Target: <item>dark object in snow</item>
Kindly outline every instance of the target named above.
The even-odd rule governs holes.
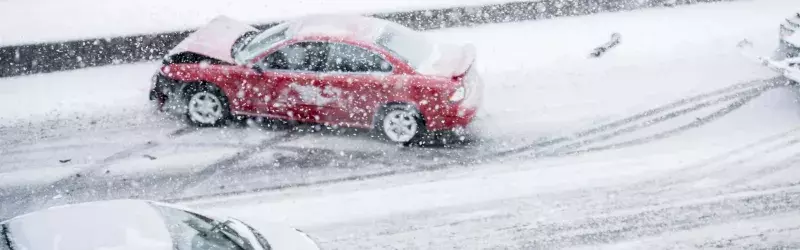
[[[66,159],[62,160],[59,160],[60,163],[67,163],[71,161],[71,159]]]
[[[106,174],[110,174],[110,170],[106,170],[105,173]]]
[[[737,43],[737,48],[751,48],[753,47],[753,43],[747,39],[743,39],[743,40]]]
[[[157,158],[153,156],[145,154],[144,156],[143,154],[144,157],[149,159],[152,160],[156,160]]]
[[[610,41],[594,49],[590,56],[596,58],[601,56],[606,52],[611,49],[617,46],[620,42],[621,38],[621,34],[614,32],[616,33],[612,33]]]
[[[233,64],[225,62],[221,60],[200,54],[191,52],[182,52],[177,54],[168,56],[161,62],[164,64],[182,64],[201,63],[206,63],[209,65],[233,65]]]
[[[79,173],[76,173],[75,176],[77,178],[79,178],[83,176]]]

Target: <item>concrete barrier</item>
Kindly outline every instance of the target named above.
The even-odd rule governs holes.
[[[80,40],[50,43],[45,43],[0,47],[0,77],[7,77],[76,69],[88,67],[140,62],[160,59],[169,49],[173,47],[192,31],[184,31],[154,34]],[[612,12],[654,7],[674,6],[706,2],[731,1],[735,0],[537,0],[480,6],[458,7],[400,12],[366,14],[373,16],[394,21],[418,30],[425,30],[486,24],[545,19],[564,16],[584,15],[602,12]],[[259,28],[266,28],[276,24],[274,22],[264,24],[253,24]]]

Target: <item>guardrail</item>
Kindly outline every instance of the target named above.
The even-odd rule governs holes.
[[[0,77],[7,77],[77,69],[89,67],[157,60],[194,30],[152,34],[79,40],[60,42],[32,44],[0,47]],[[525,21],[567,16],[587,15],[602,12],[611,12],[656,7],[665,7],[707,2],[732,1],[736,0],[536,0],[491,5],[458,7],[400,12],[369,14],[368,15],[394,21],[418,30],[425,30],[486,24]],[[265,28],[275,25],[275,23],[253,25],[259,28]]]

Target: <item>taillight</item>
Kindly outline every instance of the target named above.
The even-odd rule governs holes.
[[[457,102],[463,100],[466,96],[466,89],[463,85],[456,88],[456,90],[451,95],[449,99],[452,102]]]
[[[171,70],[170,65],[165,65],[160,68],[160,72],[164,75],[168,75],[169,74]]]

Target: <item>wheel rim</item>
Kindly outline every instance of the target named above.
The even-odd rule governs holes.
[[[223,115],[222,108],[222,104],[218,97],[208,92],[201,92],[191,96],[189,103],[189,114],[192,119],[197,122],[207,124],[212,124],[221,119]]]
[[[387,113],[383,121],[383,129],[388,138],[396,142],[406,142],[411,140],[416,134],[418,129],[418,125],[415,114],[409,111],[395,110]]]

